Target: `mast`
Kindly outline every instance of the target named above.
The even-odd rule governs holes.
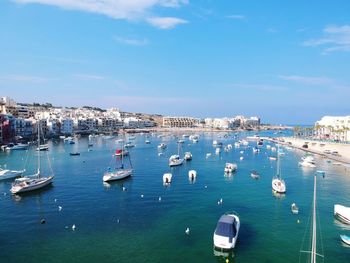
[[[279,148],[279,144],[277,144],[277,174],[276,174],[279,179],[280,177],[280,159]]]
[[[317,250],[317,240],[316,221],[316,190],[317,172],[314,177],[314,186],[313,205],[313,218],[312,225],[313,223],[312,230],[312,243],[311,258],[310,262],[312,263],[316,263]]]
[[[41,152],[40,149],[40,119],[38,122],[38,132],[37,130],[38,134],[38,167],[37,174],[39,178],[40,176],[40,152]]]

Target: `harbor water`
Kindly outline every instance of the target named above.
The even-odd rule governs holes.
[[[185,138],[181,148],[181,155],[190,150],[194,158],[178,167],[168,167],[168,158],[178,152],[177,139],[172,135],[162,137],[140,134],[130,141],[136,146],[129,149],[134,172],[132,177],[112,183],[102,183],[102,176],[107,169],[116,165],[113,155],[119,144],[115,139],[107,139],[100,136],[93,139],[93,147],[88,148],[88,138],[81,138],[73,145],[60,140],[49,141],[50,149],[47,153],[55,176],[52,186],[38,191],[15,197],[10,193],[11,181],[0,182],[0,262],[7,263],[24,262],[29,263],[88,262],[222,262],[250,262],[306,262],[308,255],[299,251],[310,249],[310,224],[315,168],[302,168],[297,165],[304,153],[299,150],[285,149],[281,160],[282,178],[286,181],[287,191],[285,195],[272,194],[271,181],[276,172],[276,162],[267,158],[277,154],[266,148],[267,141],[257,155],[251,149],[256,146],[256,141],[250,141],[249,145],[216,154],[212,144],[213,140],[221,141],[224,145],[231,144],[253,133],[202,133],[197,144]],[[350,168],[334,164],[319,156],[315,156],[317,170],[325,170],[325,177],[319,176],[317,183],[318,239],[317,252],[324,255],[324,262],[350,262],[350,248],[341,243],[339,234],[350,234],[350,228],[333,218],[333,204],[350,205]],[[213,250],[213,234],[218,220],[226,211],[234,211],[240,216],[241,226],[236,247],[230,252]],[[0,166],[13,170],[26,168],[28,175],[36,169],[36,150],[0,152]],[[225,162],[237,163],[238,171],[230,176],[224,175]],[[171,186],[163,186],[162,175],[169,171],[173,174]],[[197,179],[193,182],[188,179],[188,170],[197,170]],[[290,208],[293,202],[299,207],[299,215],[293,215]],[[249,174],[253,170],[259,171],[260,179],[254,181]],[[169,146],[160,154],[157,145],[163,141]],[[270,132],[263,132],[261,136],[277,136]],[[70,156],[70,152],[80,152],[80,156]],[[43,157],[43,173],[48,171]],[[150,144],[145,144],[146,139],[150,140]],[[183,134],[175,134],[181,138]],[[40,223],[45,218],[45,224]],[[189,228],[189,234],[184,233]]]

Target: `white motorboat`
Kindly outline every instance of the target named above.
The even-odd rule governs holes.
[[[170,184],[172,179],[172,174],[170,173],[165,173],[163,176],[163,184],[166,185]]]
[[[15,180],[10,190],[12,194],[19,194],[40,189],[52,183],[54,176],[55,175],[51,175],[46,177],[42,177],[41,174],[41,157],[40,150],[37,155],[38,156],[37,161],[38,168],[37,169],[37,173],[31,176],[22,177]],[[38,133],[38,149],[40,149],[40,122],[37,123]],[[47,156],[48,161],[49,167],[50,163],[48,155]],[[52,172],[51,166],[50,168],[51,170],[51,174]]]
[[[176,142],[179,143],[183,143],[186,142],[182,139],[180,139]]]
[[[213,237],[214,246],[221,249],[231,249],[235,247],[237,241],[240,228],[240,221],[239,216],[232,212],[228,213],[225,213],[227,214],[221,216],[217,224],[216,228],[214,232]]]
[[[212,145],[215,146],[217,146],[218,142],[217,140],[213,140],[213,141]]]
[[[191,152],[186,152],[184,156],[184,158],[187,162],[188,161],[192,160],[192,156]]]
[[[132,175],[133,171],[132,165],[130,157],[130,154],[128,154],[129,158],[127,158],[129,162],[129,167],[125,168],[124,158],[125,154],[125,150],[121,150],[120,154],[121,158],[115,158],[116,163],[116,167],[114,169],[108,168],[108,170],[104,173],[103,177],[103,181],[106,182],[114,181],[123,179],[128,177]],[[121,148],[124,149],[124,147]]]
[[[350,236],[344,235],[340,235],[341,240],[346,244],[350,246]]]
[[[237,169],[237,164],[231,163],[226,163],[224,170],[225,173],[232,173],[236,171]]]
[[[243,139],[242,141],[241,139],[241,144],[244,146],[248,146],[249,144],[249,142],[248,141]]]
[[[255,170],[252,170],[251,173],[251,177],[254,179],[259,179],[260,177],[259,173]]]
[[[49,148],[48,144],[41,144],[43,145],[38,145],[38,148],[37,146],[36,151],[45,151],[49,150]]]
[[[234,145],[235,148],[240,148],[240,143],[239,142],[235,142]]]
[[[161,143],[158,145],[158,149],[166,149],[167,147],[168,146],[164,143]]]
[[[339,219],[343,222],[347,224],[350,224],[350,207],[347,207],[339,204],[335,204],[334,207],[334,216]]]
[[[259,153],[260,151],[260,149],[256,147],[253,147],[253,153]]]
[[[297,205],[294,203],[292,203],[291,206],[291,212],[294,214],[298,214],[299,213],[299,209]]]
[[[189,178],[192,182],[193,181],[196,179],[197,172],[194,170],[190,170],[188,173]]]
[[[315,168],[316,167],[314,157],[310,155],[308,155],[306,156],[301,158],[302,160],[303,161],[299,162],[299,165],[305,167]]]
[[[124,147],[127,148],[131,148],[136,146],[130,142],[127,142]]]
[[[269,160],[273,161],[277,160],[277,157],[273,156],[271,156],[270,155]]]
[[[284,194],[286,191],[286,185],[284,180],[282,179],[281,174],[281,167],[280,160],[281,158],[279,154],[277,154],[277,160],[276,171],[276,175],[273,177],[272,182],[272,187],[273,191],[280,194]]]
[[[145,140],[145,144],[150,144],[150,141],[149,140]]]
[[[215,154],[218,155],[221,153],[221,148],[217,147],[215,150]]]
[[[27,149],[29,145],[27,144],[22,144],[24,143],[15,144],[11,143],[7,145],[5,149],[8,150],[25,150]]]
[[[3,180],[5,180],[15,178],[20,176],[26,171],[24,170],[15,170],[1,169],[0,167],[0,181]]]
[[[266,149],[269,150],[271,149],[271,145],[267,144],[269,145],[266,145]]]

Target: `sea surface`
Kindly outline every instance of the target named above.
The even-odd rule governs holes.
[[[283,178],[286,182],[288,192],[284,195],[273,195],[271,187],[271,180],[276,171],[276,161],[269,160],[268,156],[277,155],[266,149],[266,141],[259,154],[254,154],[251,148],[257,145],[252,140],[247,148],[243,146],[216,155],[212,140],[220,140],[225,146],[254,133],[200,133],[199,143],[193,143],[186,138],[181,148],[181,154],[189,150],[194,158],[179,167],[169,168],[167,159],[178,151],[176,135],[181,138],[183,133],[162,136],[141,134],[131,141],[136,146],[130,149],[130,156],[134,170],[132,178],[108,184],[102,182],[103,173],[110,167],[118,165],[113,153],[120,145],[115,139],[93,138],[93,147],[88,151],[88,138],[81,138],[73,145],[67,144],[63,140],[49,141],[50,149],[46,154],[48,159],[42,158],[42,172],[47,174],[49,161],[55,176],[53,184],[45,189],[20,196],[14,196],[10,194],[11,181],[0,182],[0,263],[22,262],[35,263],[143,262],[227,262],[287,262],[307,262],[308,255],[299,250],[310,250],[310,218],[311,214],[314,176],[316,169],[299,167],[298,163],[304,152],[284,149],[285,154],[281,161]],[[339,234],[350,234],[350,228],[334,219],[333,206],[337,203],[350,206],[350,169],[327,162],[323,157],[315,156],[318,170],[324,170],[326,174],[317,178],[318,243],[317,251],[325,256],[317,262],[350,262],[350,248],[341,243]],[[240,216],[241,226],[237,246],[230,252],[213,250],[213,234],[218,220],[226,211],[234,211]],[[26,168],[28,174],[35,172],[37,151],[26,151],[0,152],[0,166],[12,169]],[[226,162],[235,162],[239,167],[233,176],[225,176],[223,171]],[[173,176],[171,186],[163,186],[162,177],[165,172],[171,172]],[[197,171],[196,182],[189,182],[188,171],[192,169]],[[169,147],[160,155],[156,145],[164,141]],[[292,215],[290,207],[294,201],[299,207],[299,215]],[[250,170],[257,170],[260,174],[260,180],[251,179]],[[282,136],[267,132],[262,132],[262,136]],[[79,151],[81,156],[70,156],[69,152]],[[151,144],[145,144],[146,139],[150,140]],[[191,233],[184,233],[188,227]],[[45,218],[45,224],[39,223]],[[239,156],[245,157],[241,162]],[[217,203],[222,198],[222,204]]]

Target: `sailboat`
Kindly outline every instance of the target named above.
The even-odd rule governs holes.
[[[52,175],[46,177],[42,177],[41,174],[41,155],[40,151],[37,151],[38,158],[37,159],[37,166],[38,164],[37,172],[36,174],[19,178],[14,181],[10,190],[12,194],[20,194],[22,193],[40,189],[52,183],[54,177],[52,169],[50,167]],[[38,136],[37,140],[38,148],[40,148],[40,122],[39,120],[37,125],[38,129]]]
[[[180,158],[180,144],[178,144],[178,154],[172,155],[169,159],[169,165],[170,167],[174,166],[178,166],[183,164],[184,160],[183,158]]]
[[[280,155],[278,150],[277,152],[277,171],[275,176],[273,177],[272,182],[272,187],[273,191],[277,193],[283,194],[286,192],[286,188],[285,181],[281,178],[281,174]]]
[[[317,229],[316,210],[316,198],[317,180],[317,176],[318,172],[316,172],[314,176],[314,184],[313,199],[312,226],[312,232],[311,247],[311,251],[299,251],[302,253],[306,253],[310,254],[310,263],[316,263],[317,261],[317,257],[325,257],[322,255],[317,253]]]
[[[124,165],[125,153],[122,152],[120,155],[121,164],[118,166],[113,170],[109,168],[108,171],[105,172],[103,176],[103,181],[106,182],[114,181],[123,179],[132,175],[133,171],[133,170],[130,158],[130,154],[128,154],[129,156],[128,161],[129,159],[129,168],[125,168]],[[117,158],[116,161],[117,163],[119,158]],[[124,145],[123,145],[122,149],[124,149]],[[123,144],[124,144],[124,140],[123,139]]]

